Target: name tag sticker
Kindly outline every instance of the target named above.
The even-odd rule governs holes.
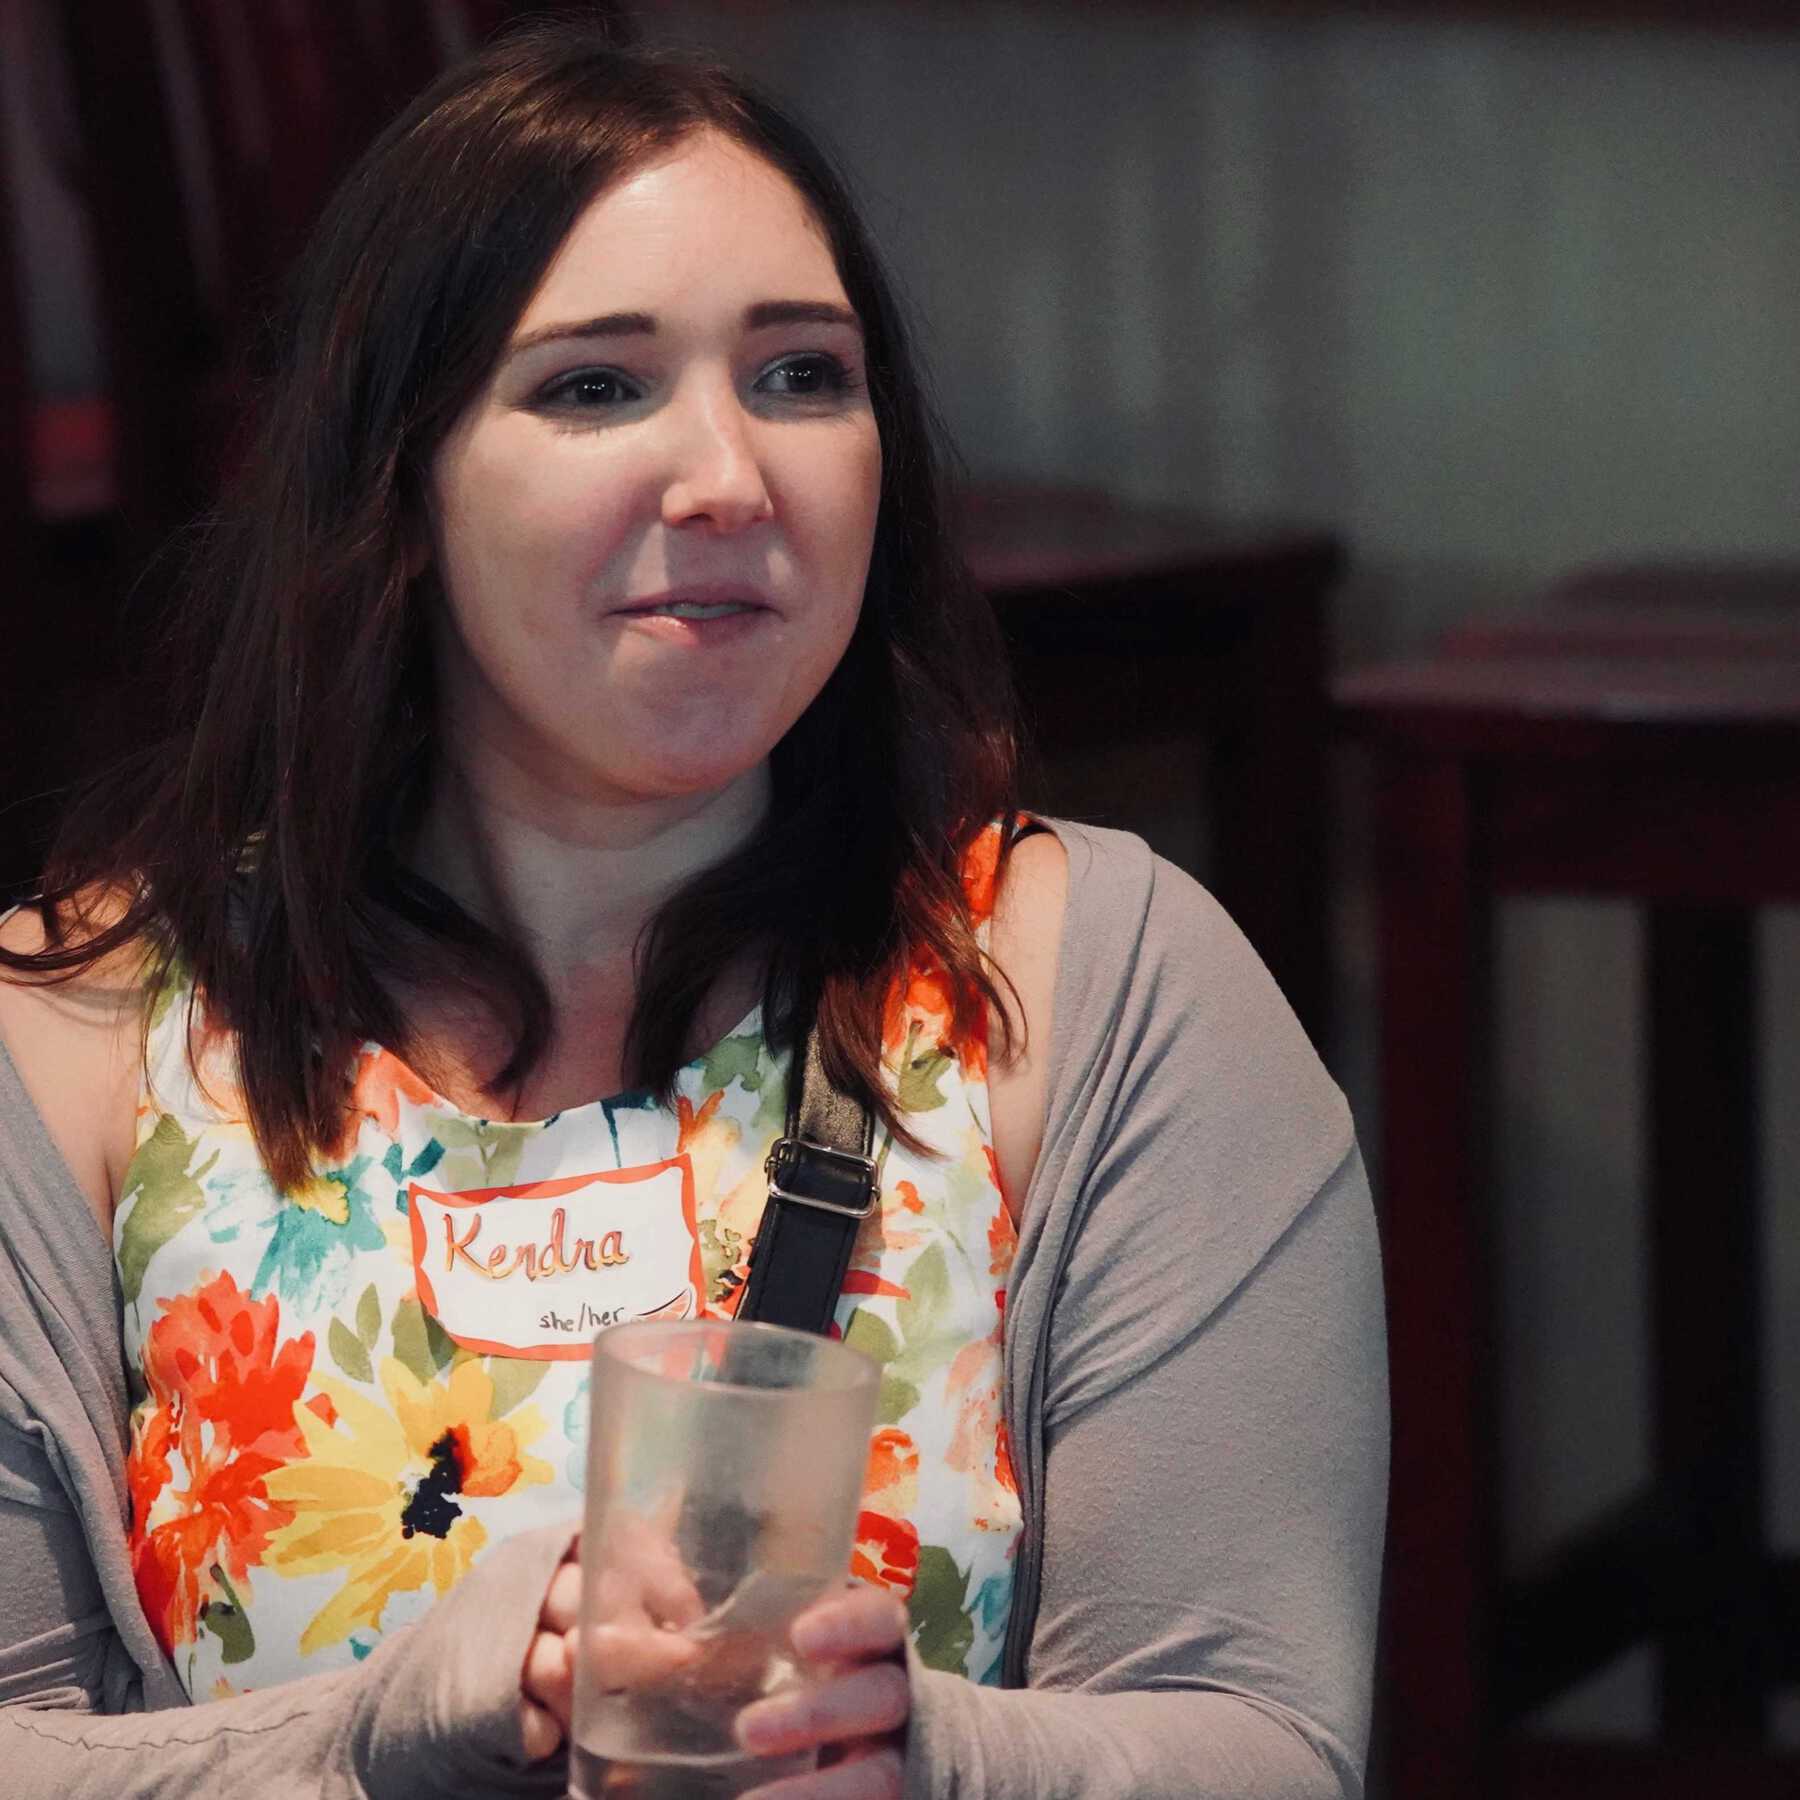
[[[543,1359],[586,1359],[594,1332],[612,1324],[647,1318],[685,1318],[696,1314],[703,1285],[692,1169],[685,1154],[664,1162],[582,1176],[488,1189],[444,1193],[409,1182],[408,1201],[416,1283],[422,1305],[459,1344],[484,1353]]]

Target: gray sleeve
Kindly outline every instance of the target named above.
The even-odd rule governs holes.
[[[7,1613],[0,1652],[0,1759],[10,1800],[238,1800],[256,1789],[296,1800],[411,1800],[420,1793],[467,1797],[564,1794],[567,1766],[561,1756],[531,1769],[522,1767],[517,1714],[520,1670],[543,1592],[569,1541],[568,1528],[545,1528],[498,1545],[423,1621],[391,1637],[363,1665],[223,1701],[114,1715],[99,1710],[111,1646],[108,1621],[81,1608],[85,1549],[54,1508],[0,1502],[0,1566],[8,1569],[7,1594],[38,1610],[37,1618]],[[55,1622],[45,1609],[60,1582],[69,1587],[76,1616]]]
[[[1042,1590],[1027,1690],[995,1691],[915,1667],[914,1793],[1000,1799],[1281,1800],[1361,1794],[1385,1487],[1386,1402],[1380,1276],[1365,1176],[1352,1156],[1223,1308],[1158,1361],[1059,1423],[1047,1436]]]
[[[1020,1449],[1025,1492],[1036,1492],[1042,1558],[1023,1689],[991,1690],[916,1668],[907,1791],[917,1800],[1195,1796],[1209,1800],[1337,1800],[1362,1794],[1387,1476],[1386,1365],[1379,1253],[1368,1186],[1343,1104],[1260,963],[1210,897],[1162,864],[1140,882],[1079,869],[1099,833],[1071,843],[1071,896],[1058,989],[1051,1120],[1027,1209],[1010,1352],[1038,1344]]]
[[[518,1716],[519,1676],[544,1593],[573,1528],[546,1527],[496,1546],[420,1623],[395,1634],[359,1666],[232,1699],[186,1706],[137,1604],[124,1531],[125,1386],[111,1254],[0,1043],[0,1771],[7,1800],[237,1800],[258,1791],[293,1800],[414,1800],[415,1795],[563,1794],[565,1759],[523,1769]]]

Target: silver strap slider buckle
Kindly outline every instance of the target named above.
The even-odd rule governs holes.
[[[803,1138],[783,1137],[772,1146],[764,1165],[771,1196],[855,1219],[866,1218],[874,1211],[878,1196],[877,1166],[873,1158],[823,1145]],[[860,1206],[793,1191],[780,1185],[781,1177],[787,1173],[795,1156],[802,1152],[821,1160],[831,1175],[854,1177],[860,1181],[867,1197]]]

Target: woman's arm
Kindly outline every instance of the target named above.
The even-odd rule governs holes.
[[[394,1635],[357,1667],[202,1706],[109,1714],[100,1710],[121,1683],[121,1651],[97,1592],[79,1527],[50,1491],[33,1502],[15,1497],[22,1434],[10,1420],[0,1423],[0,1555],[8,1597],[42,1608],[60,1586],[71,1598],[66,1614],[38,1632],[8,1607],[0,1652],[0,1762],[10,1800],[236,1800],[258,1791],[290,1800],[410,1800],[423,1793],[483,1799],[498,1794],[563,1794],[567,1768],[561,1758],[526,1769],[519,1723],[520,1674],[542,1597],[569,1538],[568,1529],[547,1528],[500,1544],[420,1622]]]
[[[0,1037],[24,1087],[105,1240],[110,1241],[114,1199],[134,1146],[137,1078],[141,1063],[141,956],[123,950],[68,979],[47,984],[21,978],[0,966]],[[21,908],[0,917],[0,948],[21,955],[37,954],[47,943],[37,912]],[[117,914],[103,896],[90,901],[93,926],[103,929]]]
[[[570,1535],[553,1528],[500,1545],[418,1625],[398,1633],[356,1668],[225,1701],[182,1707],[136,1604],[125,1544],[123,1465],[126,1397],[111,1256],[102,1228],[113,1190],[106,1153],[93,1153],[117,1094],[108,1030],[137,1045],[91,979],[56,990],[0,986],[0,1762],[10,1800],[240,1800],[247,1788],[302,1800],[410,1800],[414,1794],[562,1793],[562,1763],[522,1769],[520,1678],[541,1602]],[[15,914],[0,930],[18,948],[35,922]],[[145,1686],[167,1710],[143,1712]]]
[[[907,1793],[916,1796],[1208,1796],[1232,1800],[1359,1795],[1366,1738],[1386,1480],[1386,1387],[1379,1257],[1367,1185],[1344,1108],[1266,973],[1214,902],[1165,864],[1137,884],[1092,870],[1107,842],[1071,834],[1071,883],[1048,1127],[1009,1312],[1019,1311],[1009,1353],[1038,1361],[1019,1431],[1042,1442],[1027,1484],[1041,1495],[1041,1568],[1023,1690],[989,1691],[915,1667]]]
[[[1352,1160],[1334,1177],[1226,1308],[1167,1356],[1051,1429],[1047,1445],[1042,1589],[1027,1690],[995,1691],[915,1668],[909,1796],[980,1793],[992,1800],[1176,1800],[1332,1800],[1361,1794],[1382,1511],[1386,1411],[1380,1359],[1380,1284],[1361,1163]]]

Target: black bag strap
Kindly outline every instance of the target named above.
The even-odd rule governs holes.
[[[795,1058],[785,1135],[774,1145],[765,1163],[770,1191],[753,1246],[745,1289],[735,1317],[825,1334],[830,1327],[861,1221],[873,1213],[879,1189],[873,1154],[874,1118],[866,1104],[833,1085],[823,1067],[815,1022]]]

